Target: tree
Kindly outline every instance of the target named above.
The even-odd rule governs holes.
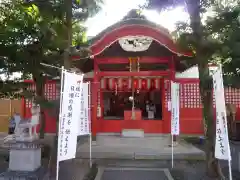
[[[8,73],[15,72],[22,72],[24,76],[29,74],[33,78],[36,84],[36,101],[41,104],[42,119],[41,124],[41,134],[44,134],[44,119],[43,112],[45,103],[44,90],[45,80],[53,77],[60,76],[59,72],[43,66],[40,63],[44,63],[59,67],[64,65],[67,69],[71,67],[69,59],[73,43],[78,46],[83,43],[83,39],[86,29],[81,27],[79,23],[85,20],[90,15],[96,12],[99,8],[94,0],[76,1],[62,0],[58,1],[50,0],[51,1],[34,0],[24,1],[13,1],[3,2],[0,7],[1,9],[1,15],[0,23],[4,25],[0,27],[0,54],[0,56],[3,63],[3,67]],[[57,137],[56,137],[51,164],[55,167],[56,161]],[[79,54],[86,53],[85,48],[82,52],[80,48]],[[57,119],[59,117],[55,114]]]
[[[63,45],[63,57],[64,67],[67,69],[71,68],[71,59],[70,61],[71,48],[73,44],[73,33],[74,35],[73,29],[74,31],[73,26],[77,27],[76,26],[77,23],[84,22],[88,17],[97,13],[100,8],[99,4],[103,1],[101,0],[71,0],[73,1],[67,0],[61,0],[56,2],[55,0],[46,1],[38,0],[32,0],[27,4],[33,4],[37,6],[40,10],[42,12],[43,12],[49,16],[53,16],[62,21],[62,27],[63,32],[62,36],[64,40]],[[51,9],[55,9],[54,11]],[[83,32],[86,30],[82,31]],[[85,34],[80,34],[83,35]]]
[[[1,9],[2,17],[1,24],[5,25],[1,27],[0,31],[4,33],[1,36],[0,44],[1,50],[1,59],[3,59],[5,63],[6,69],[8,73],[16,72],[20,72],[24,75],[29,75],[33,78],[36,83],[36,95],[35,99],[41,106],[41,135],[43,135],[45,124],[43,112],[44,108],[43,106],[45,101],[44,94],[44,85],[46,76],[48,77],[57,76],[56,71],[52,71],[48,69],[41,65],[41,63],[48,63],[56,65],[61,64],[59,60],[60,54],[58,49],[59,45],[55,35],[56,31],[59,35],[57,27],[62,24],[58,22],[53,22],[57,19],[51,18],[46,18],[41,15],[37,7],[33,5],[29,6],[24,5],[19,1],[13,3],[7,2],[2,4]]]
[[[59,72],[43,66],[40,63],[44,63],[59,67],[67,63],[69,59],[70,48],[72,47],[72,35],[74,38],[74,45],[78,45],[82,43],[85,35],[86,29],[81,27],[79,23],[82,21],[86,20],[87,16],[99,8],[94,6],[93,0],[91,4],[79,4],[78,8],[82,8],[83,12],[81,11],[74,13],[74,15],[81,19],[74,19],[73,25],[71,19],[71,27],[67,28],[68,23],[66,21],[66,13],[64,1],[45,1],[39,0],[22,2],[20,1],[9,1],[1,3],[1,13],[2,17],[0,21],[5,25],[0,27],[0,31],[3,32],[0,36],[0,44],[1,50],[0,50],[3,68],[7,73],[18,72],[22,72],[24,76],[29,74],[33,78],[36,84],[36,96],[35,100],[41,105],[41,127],[40,134],[43,138],[45,123],[43,110],[44,111],[48,105],[44,96],[44,88],[45,80],[54,77],[59,76]],[[70,28],[71,44],[66,39],[66,33]],[[73,3],[76,11],[77,4]],[[62,58],[65,57],[67,51],[67,60]],[[66,51],[66,44],[69,45]],[[83,53],[80,50],[79,54]],[[72,32],[72,26],[74,27]]]
[[[239,79],[240,77],[239,71],[240,65],[240,55],[239,51],[240,45],[240,24],[239,17],[240,13],[239,4],[235,4],[234,6],[230,7],[221,8],[216,10],[217,14],[215,17],[208,20],[206,26],[209,36],[216,41],[218,45],[214,54],[211,60],[214,62],[219,62],[223,65],[224,73],[224,81],[225,85],[236,87],[240,87]]]
[[[202,0],[186,0],[186,5],[190,18],[190,32],[185,34],[183,38],[188,39],[187,45],[193,51],[195,63],[198,65],[200,83],[199,84],[203,107],[203,118],[204,124],[206,128],[206,133],[207,142],[206,149],[207,175],[210,177],[216,177],[220,179],[224,179],[223,175],[220,168],[218,159],[216,159],[214,155],[215,147],[215,122],[213,117],[212,86],[212,79],[209,74],[208,64],[211,59],[216,53],[216,47],[219,47],[219,44],[212,40],[215,38],[209,38],[209,31],[203,26],[201,17],[202,13],[206,12],[207,8],[214,5],[219,8],[219,4],[215,4],[214,1]],[[149,7],[153,7],[156,9],[161,10],[162,7],[172,7],[180,4],[184,5],[182,0],[176,0],[175,3],[170,2],[167,0],[160,3],[156,0],[149,0]]]

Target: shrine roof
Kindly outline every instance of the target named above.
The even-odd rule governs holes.
[[[92,56],[96,56],[100,54],[117,41],[125,37],[133,36],[136,37],[141,36],[148,37],[157,42],[158,42],[158,46],[161,46],[165,48],[170,52],[177,55],[182,56],[193,56],[189,53],[186,53],[181,51],[177,46],[173,40],[168,30],[160,25],[157,24],[150,21],[144,16],[138,13],[137,14],[137,10],[131,10],[123,19],[109,27],[104,30],[94,37],[90,39],[89,38],[88,44],[89,43],[91,51],[92,51]]]
[[[110,26],[95,36],[90,38],[89,41],[90,44],[95,44],[93,43],[100,39],[105,35],[108,33],[113,31],[121,27],[126,26],[134,26],[132,25],[146,26],[154,29],[158,29],[161,33],[168,37],[170,38],[168,39],[172,39],[172,38],[168,30],[162,26],[152,22],[144,18],[140,18],[134,17],[136,18],[129,17],[131,18],[124,18],[118,22]]]

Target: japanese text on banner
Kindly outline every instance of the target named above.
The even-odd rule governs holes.
[[[82,84],[81,95],[81,99],[80,116],[80,125],[78,133],[78,135],[85,135],[90,134],[90,122],[89,105],[89,85],[88,83],[84,83]]]
[[[171,102],[172,100],[171,107],[171,134],[174,135],[179,135],[179,84],[177,83],[171,82]]]
[[[213,87],[215,100],[216,108],[216,133],[215,152],[215,157],[219,159],[227,160],[231,160],[230,149],[229,143],[227,126],[226,109],[225,105],[224,88],[223,83],[221,67],[213,74]]]
[[[58,153],[58,157],[59,161],[75,158],[76,150],[77,138],[78,124],[78,120],[80,116],[79,112],[80,106],[80,97],[81,83],[79,83],[80,75],[72,74],[74,73],[64,72],[64,84],[63,89],[62,108],[61,117],[59,121],[60,125],[59,134],[59,138],[58,142],[59,144]]]

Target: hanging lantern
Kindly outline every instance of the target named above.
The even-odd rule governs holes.
[[[146,89],[147,85],[147,83],[146,79],[142,79],[141,83],[142,85],[141,89]]]
[[[139,90],[142,89],[142,79],[140,79],[142,78],[138,79],[138,88]]]
[[[139,85],[138,81],[140,81],[138,79],[134,79],[133,85],[135,89],[138,89],[138,83]]]
[[[156,78],[157,79],[152,79],[151,82],[151,88],[156,89],[160,89],[160,79]]]
[[[106,89],[107,87],[107,80],[104,78],[102,78],[101,81],[101,89]]]
[[[128,81],[128,89],[131,90],[132,88],[132,79],[130,78],[126,81]]]
[[[123,90],[123,79],[121,78],[120,77],[117,81],[117,86],[118,90],[121,90],[119,91]]]
[[[128,89],[128,79],[122,79],[122,88],[124,91],[127,87]]]
[[[147,90],[151,89],[151,79],[148,78],[146,81],[146,86]]]
[[[156,89],[160,89],[160,80],[161,79],[158,78],[154,79],[155,90]]]
[[[151,85],[150,89],[155,89],[155,79],[151,79]]]
[[[118,93],[118,88],[117,79],[115,82],[115,95],[119,94]]]
[[[108,86],[109,90],[114,90],[116,87],[116,79],[112,78],[109,78],[108,81]]]

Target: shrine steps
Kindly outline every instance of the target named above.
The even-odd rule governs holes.
[[[121,135],[123,137],[136,137],[140,138],[144,137],[144,130],[142,129],[123,129]]]

